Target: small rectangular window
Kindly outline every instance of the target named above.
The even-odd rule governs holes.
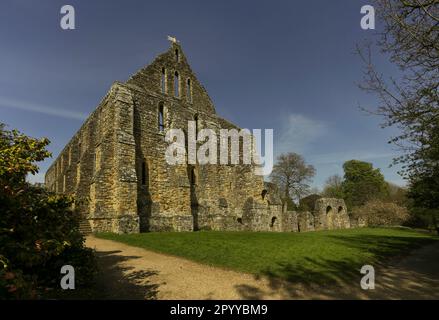
[[[176,97],[180,97],[180,88],[179,73],[176,71],[174,74],[174,96]]]
[[[160,132],[164,131],[164,108],[163,103],[160,103],[158,113],[158,128]]]
[[[186,94],[188,102],[191,103],[192,101],[192,97],[191,80],[189,79],[187,79],[187,88],[186,86],[187,92]]]

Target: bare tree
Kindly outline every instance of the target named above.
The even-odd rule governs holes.
[[[343,185],[342,187],[343,178],[339,175],[333,175],[329,177],[326,179],[325,184],[322,194],[323,196],[328,197],[343,198]]]
[[[374,68],[371,57],[372,47],[369,43],[364,48],[358,47],[357,49],[366,66],[362,88],[377,95],[380,100],[380,104],[375,113],[383,116],[385,120],[383,126],[396,126],[401,130],[401,134],[388,141],[398,146],[403,152],[403,156],[394,159],[394,164],[402,164],[401,176],[410,179],[410,188],[408,194],[416,207],[427,209],[433,216],[433,223],[439,231],[435,214],[439,217],[439,62],[439,0],[375,0],[376,8],[379,20],[384,24],[384,28],[379,34],[379,39],[377,43],[383,53],[388,55],[393,63],[399,67],[402,76],[397,79],[386,78]]]
[[[383,127],[396,126],[403,132],[398,136],[394,137],[388,142],[396,144],[405,154],[397,159],[393,162],[404,164],[401,174],[406,177],[416,174],[418,169],[424,165],[428,165],[431,142],[437,142],[438,138],[437,134],[439,123],[439,0],[375,0],[377,14],[384,27],[378,34],[377,44],[383,53],[390,57],[390,61],[397,65],[403,74],[401,79],[386,78],[375,69],[371,57],[372,47],[370,43],[356,48],[365,65],[364,82],[360,85],[364,90],[374,93],[379,97],[381,103],[377,110],[373,112],[384,117]]]
[[[277,159],[277,162],[274,166],[271,175],[271,181],[277,184],[284,194],[285,199],[292,198],[299,201],[301,198],[309,193],[310,187],[309,183],[310,183],[315,174],[315,168],[311,165],[307,165],[304,159],[301,155],[294,153],[289,153],[285,154],[281,154]]]

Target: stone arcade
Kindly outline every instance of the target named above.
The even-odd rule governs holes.
[[[74,194],[79,201],[77,207],[93,232],[108,231],[122,233],[150,231],[239,230],[264,231],[289,231],[342,228],[350,227],[343,199],[319,199],[313,213],[300,213],[285,211],[275,186],[263,181],[262,177],[254,174],[253,165],[168,165],[164,158],[167,145],[165,134],[169,128],[182,128],[187,131],[188,120],[196,121],[197,128],[228,129],[239,128],[216,114],[215,108],[207,93],[192,71],[178,42],[172,40],[170,49],[156,58],[150,65],[140,70],[125,83],[115,82],[99,105],[65,147],[46,173],[45,182],[48,189],[60,193]]]

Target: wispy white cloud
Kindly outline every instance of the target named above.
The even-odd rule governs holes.
[[[275,131],[275,139],[274,150],[276,155],[288,152],[295,152],[302,153],[310,143],[325,135],[328,130],[327,124],[323,122],[315,120],[300,114],[293,114],[293,113],[283,118],[278,135]]]
[[[41,105],[30,102],[11,99],[0,97],[0,107],[5,108],[9,108],[40,113],[52,116],[60,117],[69,119],[80,120],[84,120],[87,118],[87,114],[75,111],[67,110],[60,108],[55,108]]]

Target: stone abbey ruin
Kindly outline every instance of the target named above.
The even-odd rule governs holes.
[[[286,210],[275,186],[264,181],[262,176],[254,175],[253,165],[242,164],[232,165],[169,165],[164,158],[168,142],[164,141],[167,128],[187,128],[189,120],[196,122],[197,128],[226,129],[239,128],[216,114],[215,108],[207,93],[192,71],[178,42],[172,41],[168,51],[160,55],[149,65],[139,71],[124,83],[115,82],[105,97],[66,146],[48,170],[45,177],[45,186],[54,192],[72,194],[80,200],[76,206],[93,232],[107,231],[121,233],[153,231],[236,230],[265,231],[304,231],[351,227],[344,201],[340,199],[318,199],[312,212],[299,213]]]

